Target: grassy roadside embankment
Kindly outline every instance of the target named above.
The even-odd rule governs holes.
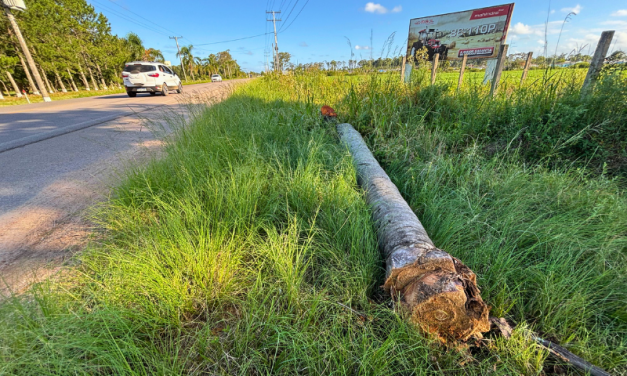
[[[569,99],[563,89],[555,89],[553,98],[527,92],[510,106],[505,95],[489,102],[480,88],[467,88],[468,99],[444,87],[425,87],[419,79],[407,88],[398,84],[397,77],[374,76],[358,81],[314,75],[259,79],[239,88],[231,98],[206,110],[166,146],[166,158],[134,171],[96,215],[103,231],[73,269],[58,280],[39,286],[30,294],[8,300],[0,308],[0,373],[17,374],[117,373],[122,374],[426,374],[435,372],[475,374],[540,374],[547,354],[531,341],[527,327],[558,341],[601,367],[624,373],[627,348],[625,257],[627,219],[624,189],[617,180],[568,167],[573,160],[563,147],[549,160],[525,154],[524,142],[493,150],[501,132],[522,124],[496,121],[540,110],[539,119],[547,119]],[[472,354],[432,345],[391,310],[389,298],[382,294],[383,261],[378,253],[369,215],[356,184],[349,156],[338,143],[333,125],[320,122],[318,111],[322,103],[336,106],[341,117],[359,127],[394,181],[416,211],[437,246],[460,258],[478,274],[478,282],[494,315],[503,315],[519,325],[512,340],[492,338]],[[476,128],[488,119],[491,133]],[[481,106],[469,106],[478,95]]]
[[[399,87],[396,78],[365,81],[352,86],[345,100],[337,102],[339,110],[366,135],[374,152],[423,222],[435,244],[463,260],[478,274],[484,298],[492,307],[492,315],[508,317],[517,323],[527,323],[543,335],[565,344],[573,351],[597,364],[625,372],[627,349],[627,259],[627,202],[625,198],[627,95],[626,77],[620,72],[608,72],[592,96],[582,98],[578,93],[582,77],[573,72],[547,72],[546,76],[521,88],[505,83],[496,98],[488,99],[486,86],[468,85],[458,93],[448,85],[429,86],[426,82],[429,72],[417,72],[409,88]]]
[[[319,374],[333,371],[378,373],[397,361],[401,367],[432,367],[426,360],[426,343],[384,305],[371,304],[368,299],[380,282],[381,265],[365,204],[356,188],[350,159],[334,140],[332,130],[320,126],[316,106],[284,102],[285,92],[270,90],[259,80],[242,89],[227,101],[211,108],[189,128],[177,130],[178,140],[166,147],[166,158],[134,173],[116,192],[116,197],[99,212],[104,237],[80,258],[81,265],[66,278],[4,303],[0,310],[0,372],[12,374],[87,373],[192,374],[304,373]],[[366,321],[339,303],[362,310],[374,319]],[[407,344],[407,352],[397,359],[396,347]]]

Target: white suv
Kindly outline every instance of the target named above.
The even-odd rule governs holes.
[[[138,92],[147,92],[154,96],[158,92],[165,96],[169,95],[169,90],[176,89],[177,93],[182,93],[183,89],[180,78],[168,67],[162,63],[156,62],[151,62],[138,61],[126,63],[122,73],[125,88],[129,97],[135,97]]]
[[[211,82],[222,82],[222,77],[218,74],[213,74],[211,77]]]

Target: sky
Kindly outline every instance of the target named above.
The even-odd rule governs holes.
[[[385,0],[371,2],[354,0],[259,0],[255,1],[129,0],[86,0],[109,19],[113,33],[122,36],[133,31],[140,36],[145,46],[161,50],[167,60],[177,65],[176,45],[171,36],[182,36],[178,45],[194,45],[194,55],[201,58],[228,49],[244,70],[259,72],[264,70],[266,59],[272,61],[273,26],[267,11],[277,11],[278,46],[280,52],[290,52],[293,64],[336,60],[343,61],[384,57],[402,49],[406,43],[410,19],[503,4],[507,2],[474,0],[423,1]],[[516,2],[508,35],[509,53],[534,51],[534,57],[543,53],[545,25],[548,31],[548,55],[580,50],[584,53],[593,54],[601,32],[607,30],[616,30],[609,52],[620,50],[627,51],[627,2],[612,0],[553,0],[549,1],[526,0]],[[392,36],[391,49],[383,47]],[[576,13],[564,23],[566,15]]]

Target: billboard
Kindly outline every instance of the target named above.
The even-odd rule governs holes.
[[[416,51],[426,48],[429,60],[433,60],[433,56],[437,53],[440,54],[440,59],[462,59],[465,54],[469,58],[493,58],[497,57],[500,44],[505,42],[509,25],[514,7],[514,3],[459,12],[412,19],[410,22],[407,51],[407,58],[414,56]]]

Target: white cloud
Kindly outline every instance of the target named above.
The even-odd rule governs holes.
[[[384,6],[378,3],[370,2],[368,2],[365,7],[364,10],[367,12],[380,14],[393,13],[397,13],[402,11],[402,6],[398,5],[399,6],[396,6],[390,10]]]
[[[573,33],[576,37],[572,37],[565,40],[565,43],[561,43],[559,47],[558,52],[570,53],[572,50],[576,51],[582,48],[582,53],[586,53],[593,54],[600,38],[601,32],[606,29],[580,29]],[[617,50],[627,50],[627,32],[623,31],[616,31],[611,47],[607,54]]]
[[[523,36],[523,39],[527,39],[531,40],[530,36],[537,36],[544,37],[545,33],[545,27],[547,35],[551,35],[558,34],[562,25],[563,21],[550,21],[548,24],[548,29],[546,24],[529,25],[519,22],[511,27],[509,31],[509,36]],[[567,33],[567,28],[563,31]]]
[[[618,17],[627,16],[627,9],[622,9],[612,13],[611,16]]]
[[[356,45],[355,48],[357,50],[369,50],[372,48],[369,46],[364,46]]]
[[[531,26],[519,22],[513,26],[510,30],[510,33],[514,35],[525,35],[534,33],[534,31]]]
[[[602,25],[606,25],[622,27],[627,27],[627,21],[621,20],[610,20],[612,21],[607,21],[601,22]]]
[[[299,45],[299,46],[304,47],[308,47],[308,44],[305,42],[301,42]]]
[[[578,15],[583,8],[580,4],[578,4],[574,7],[566,7],[561,9],[561,11],[567,13],[572,12]]]

